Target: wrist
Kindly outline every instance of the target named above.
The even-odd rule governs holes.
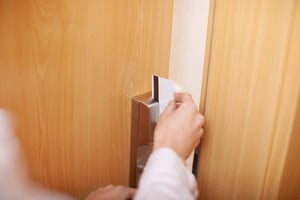
[[[160,150],[164,150],[162,149],[168,150],[174,153],[176,156],[177,157],[182,161],[185,166],[186,166],[186,159],[175,149],[168,145],[166,145],[154,144],[153,147],[153,152]]]

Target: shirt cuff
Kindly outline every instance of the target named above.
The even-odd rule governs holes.
[[[143,172],[140,183],[139,187],[142,187],[145,182],[146,185],[147,181],[142,180],[144,175],[144,179],[151,179],[151,177],[155,176],[159,174],[164,177],[170,177],[175,181],[179,183],[189,191],[191,192],[192,196],[197,197],[198,195],[197,183],[195,177],[191,172],[191,171],[187,169],[183,160],[178,156],[176,152],[169,148],[162,147],[164,148],[159,148],[153,151],[148,160]]]

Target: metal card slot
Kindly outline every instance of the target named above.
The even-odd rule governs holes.
[[[155,127],[159,114],[159,103],[152,98],[152,94],[153,93],[149,92],[132,98],[131,128],[131,134],[130,167],[130,174],[129,181],[130,181],[129,185],[132,187],[137,187],[138,182],[141,174],[148,158],[152,150],[153,139],[153,135]]]

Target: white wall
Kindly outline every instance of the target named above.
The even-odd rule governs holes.
[[[185,91],[191,93],[195,102],[199,109],[200,99],[202,78],[205,50],[209,8],[209,0],[174,0],[172,34],[170,58],[169,74],[169,78],[179,85]],[[186,162],[189,169],[192,169],[193,153]]]
[[[169,75],[169,79],[173,80],[182,87],[186,91],[191,93],[197,105],[199,106],[200,100],[200,94],[202,79],[202,75],[204,60],[204,54],[206,42],[206,37],[208,20],[209,6],[209,0],[174,0],[173,21],[172,34],[170,58]]]

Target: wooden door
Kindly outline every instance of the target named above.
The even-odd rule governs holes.
[[[205,113],[206,118],[205,133],[202,141],[198,175],[200,194],[200,199],[210,200],[215,199],[241,199],[245,200],[266,199],[299,199],[300,184],[299,163],[300,143],[299,136],[300,132],[299,125],[300,121],[299,114],[300,98],[300,2],[296,0],[270,0],[248,1],[231,0],[221,1],[211,1],[210,18],[210,25],[206,53],[206,58],[201,105],[201,111]]]
[[[10,110],[17,120],[17,130],[32,176],[38,181],[49,187],[64,191],[79,197],[99,186],[110,184],[128,184],[129,178],[130,120],[130,103],[131,97],[151,90],[151,73],[167,76],[168,70],[172,15],[172,0],[132,0],[128,1],[118,0],[102,0],[98,1],[88,0],[30,1],[1,0],[0,8],[0,107]]]

